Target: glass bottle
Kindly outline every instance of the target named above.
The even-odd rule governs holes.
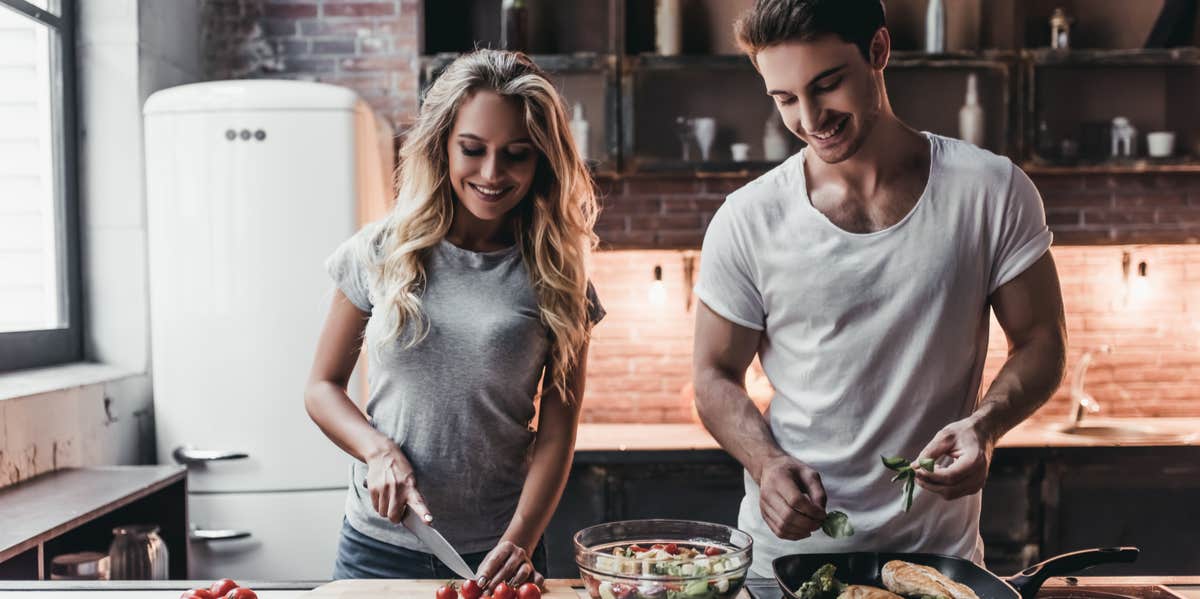
[[[528,51],[528,18],[525,0],[503,0],[502,7],[502,33],[501,44],[504,50]]]
[[[130,525],[113,528],[114,538],[109,549],[109,577],[113,580],[166,580],[168,576],[168,551],[165,543],[158,534],[160,528],[155,525]]]

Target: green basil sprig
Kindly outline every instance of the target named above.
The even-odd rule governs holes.
[[[841,538],[853,536],[854,530],[847,515],[843,512],[839,511],[831,511],[827,513],[826,518],[822,524],[821,529],[828,536],[832,538]]]
[[[888,457],[880,456],[885,467],[897,473],[890,482],[902,481],[903,489],[902,493],[903,499],[904,512],[908,512],[912,504],[916,473],[911,466],[912,461],[900,456]],[[930,458],[921,458],[918,463],[919,467],[929,472],[934,472],[934,460]]]

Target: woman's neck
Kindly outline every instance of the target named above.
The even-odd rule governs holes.
[[[510,218],[506,218],[495,221],[484,221],[473,216],[470,212],[459,206],[455,213],[452,223],[446,235],[446,240],[458,247],[477,252],[495,251],[512,246],[515,242],[515,236]]]

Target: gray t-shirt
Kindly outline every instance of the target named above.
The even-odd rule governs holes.
[[[373,313],[375,296],[369,291],[369,266],[355,249],[378,230],[378,224],[369,225],[337,249],[325,265],[340,290],[360,310],[372,314],[366,327],[364,351],[369,351],[367,415],[374,427],[396,441],[413,465],[417,485],[435,519],[434,525],[461,554],[489,550],[497,543],[514,514],[532,456],[534,399],[550,350],[549,330],[540,320],[537,298],[517,245],[494,252],[472,252],[443,240],[428,253],[422,309],[429,326],[427,337],[408,350],[401,340],[376,349],[376,340],[385,334],[383,311]],[[356,461],[352,466],[346,509],[347,520],[356,530],[384,542],[419,551],[427,550],[406,528],[380,517],[372,507],[369,492],[362,487],[367,465]],[[590,319],[595,324],[605,313],[589,283]]]

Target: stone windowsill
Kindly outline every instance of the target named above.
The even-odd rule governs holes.
[[[0,373],[0,401],[22,398],[89,385],[111,382],[139,374],[129,369],[100,363],[78,362],[41,368]]]

